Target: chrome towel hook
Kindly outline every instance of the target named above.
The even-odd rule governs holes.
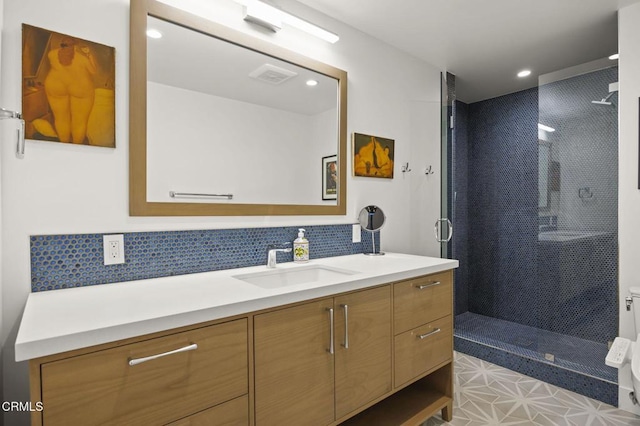
[[[0,120],[7,119],[16,119],[20,121],[20,127],[17,131],[17,135],[16,156],[21,159],[24,158],[25,148],[25,123],[22,117],[21,113],[3,108],[0,108]]]

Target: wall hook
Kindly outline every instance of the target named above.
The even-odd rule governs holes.
[[[402,173],[409,172],[411,172],[411,169],[409,168],[409,164],[408,162],[403,165],[402,165],[401,169]]]
[[[16,152],[16,156],[21,159],[24,158],[25,144],[25,124],[24,120],[19,112],[6,109],[0,107],[0,120],[7,119],[15,119],[19,120],[20,126],[17,131]]]
[[[430,164],[427,168],[426,166],[425,173],[425,175],[429,175],[434,174],[434,170],[433,172],[432,167]]]

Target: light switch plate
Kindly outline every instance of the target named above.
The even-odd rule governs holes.
[[[361,242],[361,226],[358,224],[353,224],[352,229],[352,241],[353,243],[357,243]]]

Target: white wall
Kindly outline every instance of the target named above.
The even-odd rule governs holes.
[[[182,202],[186,200],[170,198],[169,191],[200,193],[234,194],[233,203],[288,204],[328,204],[322,200],[321,171],[321,156],[313,155],[319,152],[337,154],[337,109],[311,116],[183,89],[153,82],[148,82],[148,122],[155,123],[147,129],[147,150],[148,200],[162,202]],[[332,125],[327,127],[327,116],[333,118]],[[193,202],[212,202],[202,198]],[[171,108],[166,105],[179,105],[181,108]],[[224,161],[231,158],[238,161]],[[213,111],[222,112],[216,115]]]
[[[3,329],[3,317],[2,313],[3,293],[2,261],[2,230],[0,225],[0,383],[1,385],[3,382],[3,376],[2,369],[3,361],[4,333],[1,332]],[[2,66],[2,44],[3,20],[4,0],[0,0],[0,70]],[[0,185],[0,224],[2,221],[2,190]],[[3,386],[0,386],[0,401],[4,401],[3,394]],[[4,139],[4,134],[0,133],[0,144]],[[3,420],[3,416],[0,416],[0,426],[4,424]],[[2,166],[0,161],[0,183],[2,180],[1,174]],[[0,71],[0,87],[2,79]],[[2,158],[2,154],[0,151],[0,160]],[[2,131],[2,126],[0,126],[0,132]]]
[[[619,10],[619,80],[620,84],[619,101],[619,243],[620,317],[620,335],[635,340],[634,334],[640,332],[634,328],[633,314],[625,310],[624,299],[630,286],[640,286],[640,264],[638,260],[638,250],[640,238],[640,191],[638,187],[639,164],[638,159],[638,131],[639,127],[638,114],[638,101],[640,94],[640,34],[640,3]],[[640,410],[629,402],[628,394],[632,388],[629,366],[619,372],[619,403],[621,408],[640,414]],[[640,305],[633,307],[640,315]]]
[[[358,132],[394,138],[396,142],[396,179],[388,180],[349,177],[347,215],[332,217],[273,217],[141,218],[128,216],[128,0],[5,0],[0,98],[0,105],[11,108],[20,106],[20,82],[21,22],[116,47],[116,149],[100,148],[34,141],[27,141],[25,160],[15,159],[12,144],[2,143],[2,280],[4,284],[2,340],[7,339],[4,350],[4,399],[28,400],[27,364],[14,362],[13,346],[21,314],[30,289],[29,235],[47,233],[120,232],[151,230],[200,229],[251,226],[300,225],[326,223],[352,223],[363,205],[374,203],[385,209],[388,221],[383,231],[383,250],[408,252],[422,249],[436,255],[439,250],[430,233],[424,236],[432,245],[411,249],[409,240],[416,227],[411,225],[410,201],[420,197],[427,201],[419,219],[432,223],[439,215],[439,122],[437,117],[419,117],[420,113],[435,114],[439,100],[439,72],[431,66],[291,0],[280,1],[282,7],[339,34],[342,40],[332,45],[289,29],[273,34],[257,31],[241,20],[241,6],[229,0],[210,0],[206,3],[216,11],[216,19],[232,24],[237,28],[347,71],[349,79],[348,94],[348,133]],[[28,415],[5,415],[7,425],[28,425]],[[408,160],[416,167],[404,180],[398,165]],[[427,164],[433,164],[436,173],[427,178],[418,171]],[[412,193],[411,180],[426,179]],[[411,156],[418,145],[421,158]],[[423,118],[425,123],[413,125]]]

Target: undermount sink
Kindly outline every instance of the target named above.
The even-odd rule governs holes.
[[[310,265],[298,267],[277,269],[261,272],[237,275],[232,277],[260,287],[270,289],[289,286],[331,280],[355,274],[358,272],[349,270],[336,268],[320,265]]]

